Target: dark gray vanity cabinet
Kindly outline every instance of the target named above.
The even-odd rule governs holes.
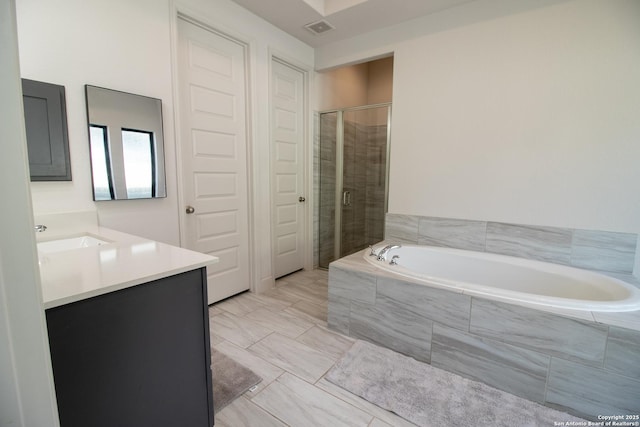
[[[46,314],[57,402],[62,427],[163,427],[208,427],[213,425],[213,410],[208,311],[206,291],[206,269],[202,268],[46,310]]]
[[[64,86],[56,85],[22,78],[24,113],[31,181],[71,181],[71,172],[68,137],[65,94]]]

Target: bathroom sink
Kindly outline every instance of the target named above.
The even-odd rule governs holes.
[[[111,242],[90,234],[83,234],[83,235],[42,242],[37,243],[38,252],[42,254],[46,254],[66,251],[102,245],[109,244]]]

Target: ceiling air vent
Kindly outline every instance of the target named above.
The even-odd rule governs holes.
[[[320,21],[313,22],[305,25],[304,27],[315,35],[320,35],[335,28],[331,24],[324,20],[320,20]]]

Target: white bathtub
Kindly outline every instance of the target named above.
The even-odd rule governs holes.
[[[409,278],[416,282],[435,287],[448,289],[466,294],[506,301],[525,303],[530,305],[597,312],[619,312],[640,310],[640,290],[634,286],[617,279],[594,272],[555,264],[494,254],[428,246],[404,245],[400,248],[389,250],[385,261],[378,261],[376,256],[369,256],[369,249],[363,252],[364,258],[373,265],[383,270]],[[389,261],[397,254],[397,265],[390,265]],[[373,249],[377,254],[383,245],[379,245]]]

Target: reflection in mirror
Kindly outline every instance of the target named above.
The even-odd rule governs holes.
[[[90,135],[90,140],[91,162],[93,179],[94,195],[94,200],[109,200],[113,199],[113,190],[110,182],[108,168],[109,162],[107,157],[108,147],[107,149],[106,127],[102,126],[91,125],[89,129]]]
[[[94,200],[141,199],[147,198],[166,197],[163,144],[161,100],[87,85],[86,90]]]
[[[154,191],[154,181],[152,178],[154,174],[154,165],[153,134],[149,132],[122,129],[122,134],[123,154],[125,177],[127,184],[127,196],[129,199],[136,198],[149,198],[153,197]]]

